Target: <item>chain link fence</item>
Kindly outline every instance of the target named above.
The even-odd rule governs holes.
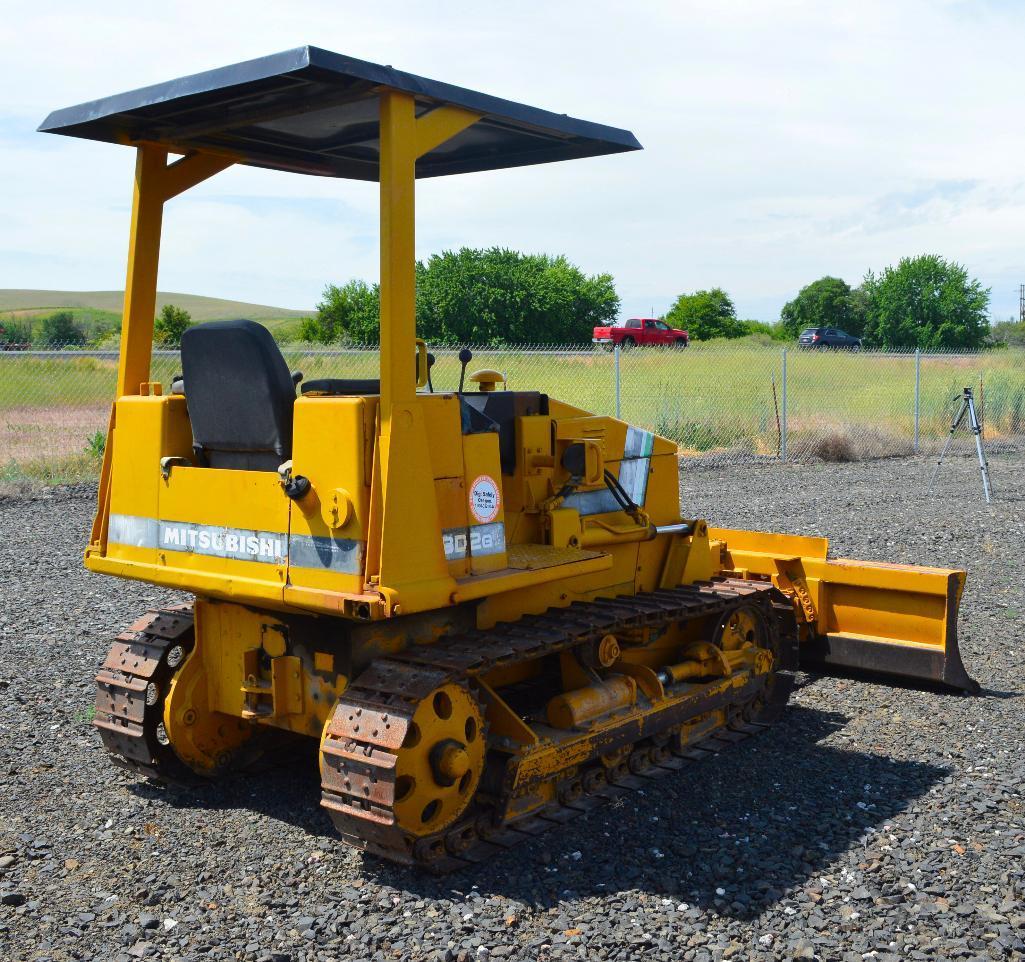
[[[620,411],[626,420],[647,426],[677,442],[684,457],[728,464],[752,461],[839,461],[938,452],[950,430],[965,387],[973,388],[987,443],[996,447],[1025,437],[1025,352],[1011,350],[970,353],[838,351],[757,345],[741,342],[714,342],[708,345],[694,344],[684,352],[633,350],[619,355]]]
[[[694,463],[733,464],[773,461],[834,461],[937,452],[946,438],[966,385],[974,390],[988,447],[1020,441],[1025,433],[1025,352],[1009,350],[969,354],[822,351],[736,341],[696,343],[685,349],[638,348],[608,351],[588,347],[474,347],[469,372],[487,367],[503,374],[510,390],[536,389],[589,412],[614,415],[676,441],[684,458]],[[0,352],[0,480],[28,476],[60,479],[93,473],[108,419],[118,360],[116,352],[77,350]],[[377,350],[283,345],[286,362],[308,380],[325,377],[365,378],[378,376]],[[435,391],[455,391],[459,382],[458,348],[431,348],[437,358],[431,378]],[[176,351],[154,350],[152,378],[168,387],[181,365]],[[972,450],[966,433],[960,451]]]

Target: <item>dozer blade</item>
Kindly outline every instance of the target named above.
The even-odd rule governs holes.
[[[965,579],[964,571],[841,559],[828,560],[828,539],[724,529],[709,529],[709,539],[723,543],[723,567],[739,573],[768,576],[795,601],[799,620],[803,620],[799,658],[801,668],[828,674],[834,669],[863,671],[921,682],[937,683],[970,694],[978,693],[980,685],[968,675],[961,660],[957,635],[957,616]]]

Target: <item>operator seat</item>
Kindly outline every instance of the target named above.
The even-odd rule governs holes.
[[[295,382],[275,341],[267,329],[249,319],[201,323],[187,329],[181,338],[181,361],[186,400],[193,433],[193,446],[198,465],[224,469],[276,471],[279,465],[291,458]]]

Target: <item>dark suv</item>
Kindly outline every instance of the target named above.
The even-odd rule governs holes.
[[[827,327],[806,328],[798,338],[799,345],[803,347],[860,349],[861,345],[861,340],[837,328]]]

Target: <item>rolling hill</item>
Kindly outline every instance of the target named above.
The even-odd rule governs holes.
[[[11,316],[32,317],[62,308],[75,309],[119,315],[123,304],[123,291],[61,291],[18,289],[0,289],[0,312]],[[311,309],[304,311],[174,292],[157,292],[157,310],[165,304],[171,303],[187,310],[196,322],[244,317],[261,322],[271,329],[315,312]]]

